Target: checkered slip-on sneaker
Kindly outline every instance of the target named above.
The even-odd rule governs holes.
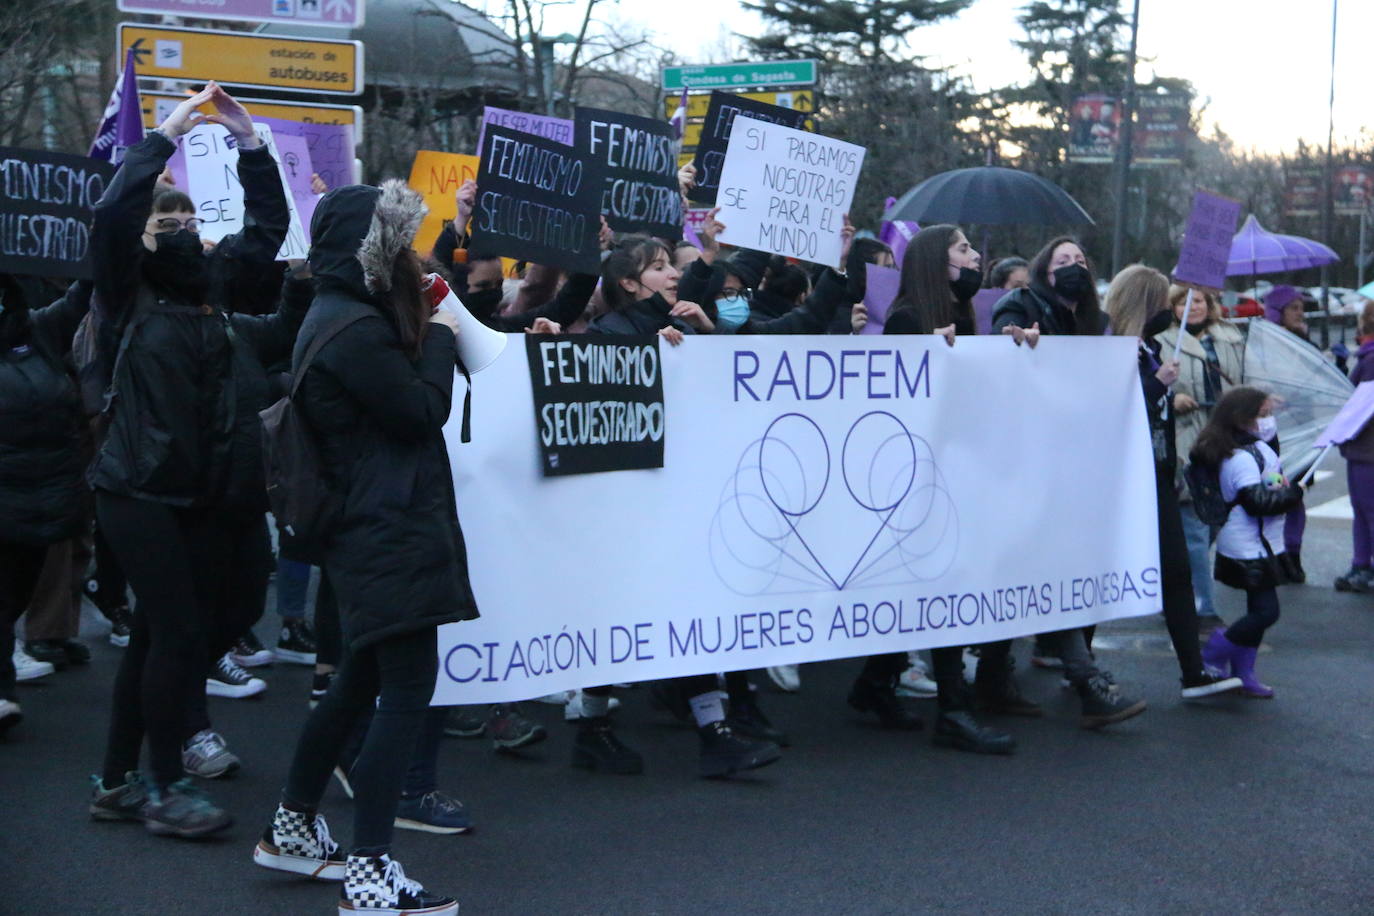
[[[400,916],[458,914],[459,906],[456,900],[427,892],[418,882],[406,878],[400,863],[393,860],[386,854],[378,857],[349,855],[338,909],[340,916],[353,916],[360,913],[370,916]]]
[[[264,867],[303,875],[322,880],[344,880],[346,858],[331,837],[324,817],[320,815],[311,816],[279,806],[270,825],[253,851],[253,860]]]

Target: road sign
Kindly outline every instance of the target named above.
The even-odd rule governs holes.
[[[360,106],[316,104],[261,100],[235,96],[236,100],[242,103],[250,115],[311,124],[349,125],[353,128],[355,142],[361,143],[363,132],[363,111]],[[186,96],[172,93],[164,93],[141,90],[140,95],[144,127],[149,128],[159,125],[177,104],[184,100]]]
[[[227,86],[308,91],[338,95],[357,95],[363,92],[363,47],[360,41],[301,39],[247,33],[120,23],[118,57],[122,60],[127,50],[134,49],[136,74],[141,77],[197,81],[214,79]]]
[[[789,61],[755,62],[718,65],[664,67],[662,71],[662,87],[664,91],[691,89],[720,89],[756,87],[814,85],[817,80],[818,66],[816,60],[795,60]]]
[[[798,111],[809,112],[815,110],[814,93],[807,88],[793,91],[749,92],[735,94],[747,99],[776,105]],[[709,107],[710,93],[701,93],[688,95],[687,118],[704,119]],[[681,101],[680,92],[664,96],[665,117],[670,118],[674,115]]]
[[[363,25],[365,0],[215,0],[212,4],[205,0],[118,0],[118,9],[125,12],[172,15],[221,20],[298,24],[319,27],[355,28]]]

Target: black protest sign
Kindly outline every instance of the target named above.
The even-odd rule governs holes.
[[[663,467],[665,415],[658,336],[582,335],[572,336],[526,335],[526,349],[533,390],[536,431],[539,442],[544,476],[550,476]]]
[[[671,124],[653,119],[604,110],[578,107],[575,114],[575,147],[584,158],[603,165],[606,171],[601,209],[612,229],[628,232],[640,232],[676,241],[682,238],[683,214],[677,179],[676,145]]]
[[[78,156],[35,150],[0,147],[0,271],[65,278],[90,278],[93,270],[87,257],[94,209],[116,169],[107,162]]]
[[[486,126],[477,175],[477,198],[472,221],[471,252],[476,255],[509,257],[562,268],[575,272],[596,274],[600,271],[599,212],[603,182],[601,167],[578,156],[571,146],[494,124]]]
[[[730,135],[736,115],[742,113],[752,118],[801,130],[814,130],[814,115],[720,91],[712,91],[710,101],[693,164],[696,169],[696,186],[688,193],[691,201],[715,205]]]

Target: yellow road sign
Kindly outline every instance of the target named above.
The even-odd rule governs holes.
[[[361,143],[363,131],[363,112],[360,106],[297,103],[234,97],[242,103],[251,116],[266,117],[311,124],[347,125],[353,127],[355,143]],[[155,127],[163,121],[175,106],[185,99],[185,95],[140,90],[140,97],[144,128]]]
[[[798,90],[784,91],[733,93],[748,99],[776,105],[796,111],[810,112],[815,110],[814,92],[808,88]],[[709,92],[688,95],[687,116],[691,118],[704,118],[708,112],[710,96]],[[665,117],[671,118],[676,111],[681,101],[680,94],[667,94],[664,99]]]
[[[301,39],[201,29],[123,23],[119,24],[118,59],[123,60],[128,49],[134,49],[136,74],[141,77],[199,81],[214,79],[228,86],[309,91],[337,95],[359,95],[363,90],[363,47],[360,41]]]

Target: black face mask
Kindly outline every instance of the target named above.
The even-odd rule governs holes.
[[[1147,339],[1153,338],[1168,329],[1173,324],[1173,316],[1171,311],[1165,309],[1157,312],[1146,321],[1141,336]]]
[[[950,281],[951,288],[956,298],[961,302],[969,300],[978,292],[982,285],[982,274],[980,270],[974,268],[960,267],[958,278]]]
[[[499,288],[482,290],[471,290],[463,297],[463,304],[476,316],[494,316],[499,309],[503,298],[503,290]]]
[[[203,305],[209,284],[209,260],[205,253],[198,235],[186,229],[155,233],[157,249],[145,256],[143,271],[150,283],[193,305]]]
[[[1059,296],[1074,302],[1080,302],[1092,288],[1093,284],[1092,276],[1086,268],[1077,264],[1070,264],[1053,271],[1054,283],[1054,290]]]

